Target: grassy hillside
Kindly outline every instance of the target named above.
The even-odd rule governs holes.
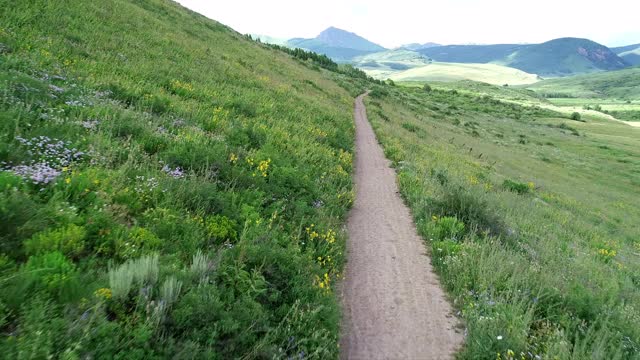
[[[336,358],[339,315],[332,284],[340,277],[344,237],[340,226],[351,201],[352,96],[327,78],[325,70],[253,42],[222,25],[163,0],[35,1],[1,2],[0,53],[0,350],[3,358],[117,358],[126,359],[183,358]]]
[[[389,76],[393,81],[420,81],[424,82],[433,81],[451,81],[470,80],[501,85],[505,84],[514,85],[518,85],[535,83],[539,80],[538,76],[533,74],[529,74],[513,68],[492,64],[470,64],[448,63],[433,63],[394,73]]]
[[[412,209],[417,226],[431,250],[432,261],[466,324],[465,346],[458,357],[465,359],[637,359],[640,354],[640,279],[640,229],[637,225],[640,209],[636,195],[640,189],[640,132],[624,124],[587,116],[580,122],[536,106],[526,106],[505,102],[521,90],[468,83],[467,91],[409,88],[375,89],[368,100],[368,114],[387,155],[396,166],[401,192]],[[465,83],[449,83],[461,88]]]
[[[595,74],[583,75],[559,79],[549,79],[527,87],[551,97],[599,98],[636,99],[640,99],[640,68],[636,68],[638,67],[616,71],[599,73]]]
[[[500,44],[498,45],[450,45],[426,48],[417,50],[421,53],[437,61],[442,62],[465,63],[489,63],[497,60],[506,58],[524,46],[517,44]]]
[[[365,71],[371,76],[378,79],[386,80],[394,74],[413,68],[423,66],[430,63],[430,60],[417,52],[403,49],[396,49],[359,56],[352,59],[350,63],[359,68]]]
[[[494,63],[513,67],[526,72],[546,77],[566,76],[574,74],[594,72],[605,70],[618,70],[630,65],[605,46],[586,39],[570,38],[562,38],[549,41],[541,44],[521,45],[514,44],[496,45],[454,45],[428,48],[419,50],[419,52],[437,61],[461,63]]]

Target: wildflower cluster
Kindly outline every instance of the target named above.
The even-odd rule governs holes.
[[[52,166],[68,166],[74,161],[80,160],[85,154],[84,152],[80,151],[75,147],[71,148],[71,143],[45,136],[40,136],[29,139],[26,139],[18,136],[16,139],[21,145],[27,148],[27,152],[34,160],[34,162],[42,162]]]
[[[136,192],[143,195],[147,195],[153,192],[158,188],[159,184],[158,180],[155,177],[136,176],[136,184],[134,188]]]
[[[613,241],[605,241],[599,245],[597,250],[596,252],[598,257],[602,260],[607,263],[611,261],[612,259],[616,257],[617,253],[617,244]]]
[[[309,131],[309,133],[319,138],[324,138],[328,136],[327,132],[315,127],[310,127],[308,131]]]
[[[92,131],[96,130],[99,124],[99,121],[94,119],[92,120],[86,120],[81,122],[80,125],[87,130]]]
[[[192,92],[194,88],[192,84],[178,80],[174,80],[172,81],[171,82],[171,86],[174,91],[179,91]]]
[[[52,182],[73,162],[82,158],[86,154],[75,148],[71,148],[70,143],[44,136],[40,136],[29,139],[18,137],[15,138],[21,145],[27,148],[27,153],[32,159],[19,165],[11,166],[4,164],[4,170],[10,171],[17,175],[38,185],[45,185]]]
[[[259,161],[257,166],[255,160],[251,157],[247,157],[246,160],[247,164],[251,167],[256,167],[252,175],[254,177],[259,175],[263,177],[267,177],[269,168],[271,163],[271,159]],[[237,157],[233,153],[231,158],[230,156],[230,162],[231,160],[234,164],[236,160],[237,162]]]
[[[269,168],[271,161],[271,159],[267,159],[267,160],[260,161],[256,169],[260,174],[261,176],[265,177],[267,176],[267,172]],[[254,176],[256,175],[254,172]]]
[[[328,293],[331,291],[331,280],[328,273],[324,273],[323,277],[317,276],[316,277],[316,283],[318,287]]]
[[[352,165],[352,154],[348,152],[341,149],[340,148],[338,155],[338,156],[340,163],[346,167],[351,167]]]
[[[101,288],[97,290],[94,293],[95,296],[100,299],[105,299],[107,300],[112,298],[112,293],[111,289],[107,288]]]
[[[169,175],[170,176],[177,179],[180,179],[185,177],[184,171],[179,167],[177,167],[173,169],[168,166],[169,165],[164,165],[162,169],[162,171]]]
[[[318,232],[313,228],[315,228],[315,224],[311,224],[310,226],[305,229],[308,236],[310,240],[313,240],[319,237],[320,236]]]
[[[48,184],[52,182],[60,175],[61,171],[58,170],[43,162],[44,163],[40,163],[25,165],[18,165],[10,168],[9,170],[15,174],[25,179],[29,180],[35,184],[42,185]]]

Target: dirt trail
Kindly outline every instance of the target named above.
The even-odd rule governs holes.
[[[342,359],[451,359],[461,343],[463,335],[455,329],[457,322],[433,271],[422,240],[418,235],[410,213],[399,195],[395,174],[384,154],[367,119],[363,100],[364,94],[356,98],[355,109],[356,135],[356,182],[357,196],[348,221],[349,240],[347,245],[348,255],[346,278],[342,285],[342,299],[344,316],[341,345]]]

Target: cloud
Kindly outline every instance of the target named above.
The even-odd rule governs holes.
[[[560,37],[583,37],[607,44],[617,45],[628,42],[640,42],[634,10],[630,12],[628,0],[609,0],[606,5],[593,6],[583,1],[571,0],[541,0],[531,3],[509,0],[488,0],[484,1],[464,0],[433,1],[397,0],[327,0],[315,2],[294,0],[214,0],[177,0],[181,4],[229,26],[242,33],[252,33],[284,38],[299,37],[313,37],[328,26],[334,26],[354,32],[386,47],[392,47],[411,42],[437,42],[446,44],[467,43],[536,43]]]

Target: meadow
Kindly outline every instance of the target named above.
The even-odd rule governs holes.
[[[311,60],[304,61],[253,41],[220,24],[189,11],[172,2],[162,0],[89,2],[77,0],[62,3],[49,1],[1,2],[0,56],[0,353],[7,358],[114,358],[129,359],[337,357],[340,314],[333,285],[341,277],[345,236],[341,225],[353,199],[351,176],[353,139],[352,94],[329,78],[344,82],[348,75],[331,73]]]
[[[495,64],[473,64],[451,63],[443,63],[435,62],[430,64],[391,74],[389,78],[395,81],[420,81],[424,82],[439,81],[449,81],[472,80],[491,84],[500,85],[506,84],[511,85],[518,85],[531,84],[539,81],[538,75],[530,74],[517,69]]]
[[[368,116],[397,172],[401,191],[414,216],[442,282],[465,325],[466,342],[459,359],[637,359],[640,353],[640,241],[638,193],[640,186],[640,131],[587,110],[572,120],[572,107],[590,105],[575,96],[574,102],[544,97],[550,93],[470,82],[433,83],[431,87],[390,85],[368,79],[362,72],[307,52],[286,51],[257,42],[166,0],[52,1],[2,2],[0,32],[0,354],[9,358],[223,359],[230,358],[338,358],[340,312],[335,290],[342,276],[345,243],[344,220],[353,200],[353,97],[369,89]],[[605,110],[624,111],[638,103],[629,84],[616,101],[593,100]],[[607,92],[617,93],[607,77]]]
[[[466,327],[465,346],[457,356],[463,359],[636,359],[640,354],[640,277],[640,230],[637,226],[640,209],[636,200],[640,184],[640,132],[622,123],[586,115],[579,121],[572,120],[569,115],[534,105],[522,105],[512,101],[515,96],[534,103],[536,95],[521,89],[510,89],[472,83],[454,83],[458,89],[407,87],[375,88],[367,100],[368,114],[387,155],[395,165],[402,194],[412,210],[419,232],[423,235],[441,280]]]

